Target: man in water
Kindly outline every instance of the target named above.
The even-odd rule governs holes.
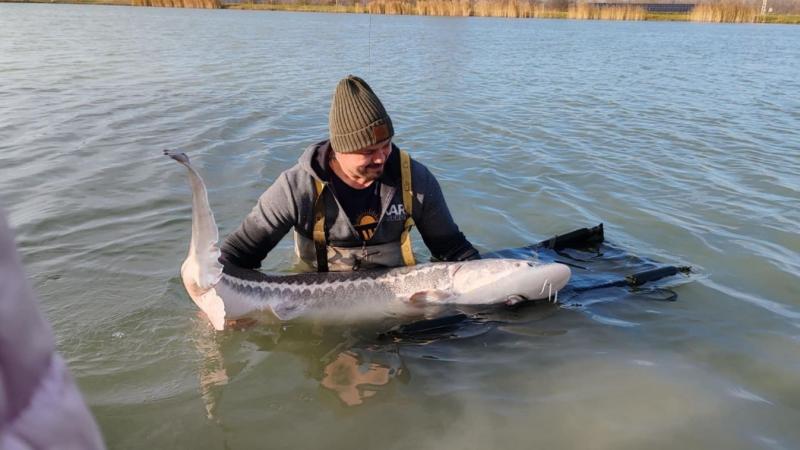
[[[283,172],[260,198],[257,204],[236,231],[226,238],[221,248],[223,263],[246,268],[258,268],[269,251],[294,227],[296,254],[306,263],[320,271],[347,271],[362,268],[393,267],[415,264],[410,242],[409,230],[415,224],[434,258],[444,261],[476,259],[480,256],[453,221],[437,181],[427,168],[407,155],[391,142],[394,132],[392,122],[382,103],[363,79],[350,75],[338,83],[332,101],[329,118],[330,139],[308,146],[295,166]]]

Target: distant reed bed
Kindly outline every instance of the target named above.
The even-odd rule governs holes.
[[[758,6],[753,1],[723,0],[716,1],[705,1],[696,5],[689,15],[689,20],[699,22],[704,22],[749,23],[761,21],[760,1]]]
[[[131,0],[131,6],[138,6],[165,7],[186,8],[218,9],[222,7],[222,4],[220,0]]]
[[[473,5],[473,16],[486,17],[528,18],[555,18],[564,17],[564,12],[537,2],[525,0],[509,0],[505,1],[493,0],[476,0]]]
[[[550,18],[564,16],[563,12],[551,8],[547,8],[540,4],[527,0],[392,0],[370,0],[367,4],[367,12],[375,14],[405,15],[451,16],[466,17],[470,16],[487,17],[526,18]]]
[[[601,6],[582,2],[568,6],[567,17],[571,19],[590,20],[646,20],[647,12],[643,6],[633,4]]]
[[[666,4],[677,2],[693,3],[694,0],[610,0],[592,2],[585,0],[367,0],[365,12],[376,14],[407,15],[462,16],[521,18],[564,18],[584,20],[686,20],[708,22],[730,22],[734,23],[757,22],[772,22],[797,23],[796,16],[786,15],[800,10],[800,0],[769,0],[781,16],[766,14],[761,16],[761,0],[701,0],[689,13],[683,12],[676,13],[648,12],[648,3],[659,3]]]
[[[445,16],[468,16],[472,14],[472,6],[470,0],[452,0],[448,1],[440,0],[417,0],[412,10],[412,14],[422,15]]]
[[[737,23],[758,22],[781,23],[800,23],[800,0],[769,0],[770,9],[761,14],[761,0],[702,0],[689,12],[666,12],[648,11],[647,3],[667,3],[673,1],[690,3],[695,0],[612,0],[598,1],[576,0],[130,0],[133,6],[183,7],[188,8],[216,8],[357,13],[396,15],[422,15],[433,16],[521,18],[565,18],[583,20],[686,20],[702,22],[728,22]],[[20,0],[33,1],[82,2],[86,1],[117,2],[122,0]]]

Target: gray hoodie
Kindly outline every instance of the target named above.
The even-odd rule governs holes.
[[[274,183],[261,196],[258,202],[236,231],[226,238],[221,248],[222,263],[247,268],[258,268],[265,257],[293,227],[300,239],[311,240],[313,235],[315,190],[314,178],[326,183],[333,174],[327,165],[328,152],[332,151],[328,140],[310,146],[303,152],[296,165],[282,173]],[[399,241],[405,218],[401,192],[399,149],[394,145],[380,179],[381,215],[373,237],[364,243],[330,189],[324,189],[326,234],[329,246],[346,248],[361,247],[366,244],[366,248]],[[424,165],[412,159],[413,218],[426,246],[430,249],[434,258],[445,261],[461,260],[479,258],[478,253],[459,230],[453,220],[436,179]]]

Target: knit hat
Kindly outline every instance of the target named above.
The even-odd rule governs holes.
[[[342,153],[350,153],[378,143],[392,137],[394,133],[392,122],[389,116],[381,102],[366,82],[357,76],[349,75],[338,83],[333,96],[329,117],[329,124],[330,140],[334,151]]]

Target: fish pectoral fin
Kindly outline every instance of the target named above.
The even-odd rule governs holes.
[[[302,309],[297,304],[290,302],[282,302],[275,305],[271,305],[271,309],[274,316],[279,320],[284,321],[291,320],[297,317],[302,313]]]
[[[511,295],[506,298],[505,303],[508,306],[512,306],[524,301],[529,300],[525,297],[520,295]]]
[[[426,290],[422,291],[419,291],[411,295],[405,302],[414,305],[420,305],[430,303],[442,303],[454,296],[450,292],[438,290]]]

